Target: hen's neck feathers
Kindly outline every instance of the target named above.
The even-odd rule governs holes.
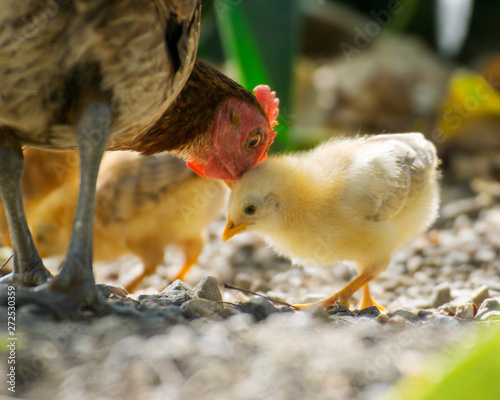
[[[212,138],[212,130],[217,113],[229,98],[234,97],[254,107],[265,116],[265,112],[253,94],[215,69],[197,59],[195,65],[187,82],[175,101],[151,129],[143,135],[141,139],[137,141],[134,150],[139,151],[145,156],[163,151],[173,151],[181,156],[193,146],[200,145],[210,145]]]

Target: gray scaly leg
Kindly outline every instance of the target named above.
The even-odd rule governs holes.
[[[10,132],[3,128],[0,132],[0,194],[5,210],[13,247],[15,252],[14,257],[14,272],[2,278],[2,282],[8,282],[30,286],[37,286],[45,283],[52,275],[44,266],[34,244],[26,219],[21,192],[21,179],[23,167],[23,157],[21,148],[18,142]]]
[[[112,122],[111,110],[107,104],[89,104],[76,127],[75,132],[80,159],[81,171],[81,177],[76,211],[74,216],[72,233],[68,250],[60,273],[55,279],[52,289],[63,293],[78,303],[85,305],[95,305],[99,303],[98,295],[100,292],[95,284],[92,266],[93,258],[92,256],[96,182],[100,164],[110,133]]]

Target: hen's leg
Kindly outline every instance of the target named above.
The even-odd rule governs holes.
[[[13,273],[3,278],[2,281],[10,281],[30,286],[36,286],[45,283],[52,275],[44,266],[40,257],[35,247],[25,216],[21,192],[21,179],[23,167],[23,157],[21,148],[18,142],[9,132],[0,129],[0,194],[5,210],[13,247],[15,252],[14,257],[14,269]]]
[[[95,283],[92,265],[93,234],[96,182],[100,164],[108,139],[112,123],[111,109],[105,104],[90,104],[83,113],[75,129],[75,133],[81,166],[79,192],[69,247],[59,275],[55,279],[52,289],[63,293],[78,303],[88,305],[94,305],[98,303],[98,288]]]

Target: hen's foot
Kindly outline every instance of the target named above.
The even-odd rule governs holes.
[[[8,284],[16,286],[33,287],[39,286],[45,284],[51,280],[54,276],[41,264],[40,264],[22,272],[13,272],[8,274],[4,276],[0,279],[0,284]]]
[[[73,292],[69,296],[67,291],[57,286],[57,277],[45,284],[35,288],[21,287],[5,284],[0,285],[0,305],[8,306],[8,301],[14,299],[17,311],[24,306],[29,306],[35,309],[37,314],[48,315],[57,320],[81,320],[113,314],[130,317],[138,315],[138,311],[127,307],[114,304],[109,297],[113,295],[120,297],[124,294],[123,289],[104,285],[96,285],[85,287],[75,287],[69,291]]]

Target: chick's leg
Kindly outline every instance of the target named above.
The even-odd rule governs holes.
[[[14,270],[12,274],[3,278],[2,281],[9,281],[13,283],[19,283],[29,286],[36,286],[45,283],[52,275],[44,266],[38,252],[35,247],[27,222],[24,210],[21,192],[21,178],[23,167],[23,157],[21,147],[17,141],[10,133],[0,129],[0,196],[4,205],[7,220],[14,250]]]
[[[362,289],[362,297],[360,305],[360,309],[363,309],[375,306],[381,311],[385,311],[384,307],[381,306],[375,302],[371,296],[368,282]]]
[[[143,263],[143,272],[135,278],[124,287],[129,292],[134,292],[139,284],[148,276],[152,275],[156,270],[157,266],[164,260],[164,249],[162,243],[158,243],[152,238],[146,238],[146,240],[134,243],[134,245],[130,246],[132,252],[139,256]]]
[[[341,290],[335,294],[321,301],[309,304],[305,304],[293,305],[298,308],[306,309],[312,305],[319,305],[324,308],[328,308],[333,306],[337,303],[343,305],[347,305],[350,298],[356,292],[375,278],[375,275],[369,273],[363,272],[356,278],[345,287]]]
[[[90,104],[83,113],[75,129],[75,133],[80,160],[81,170],[79,192],[69,247],[59,275],[55,279],[52,289],[65,294],[78,303],[88,305],[96,305],[98,298],[98,287],[96,287],[92,267],[93,232],[96,185],[97,176],[100,164],[108,139],[111,128],[112,118],[109,106],[105,104]]]
[[[182,248],[183,246],[185,257],[185,261],[179,272],[178,272],[171,281],[180,280],[184,281],[186,275],[197,261],[203,249],[205,240],[201,237],[195,239],[191,239],[184,242]]]

